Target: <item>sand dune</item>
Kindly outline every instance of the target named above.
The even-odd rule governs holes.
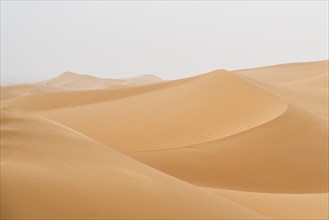
[[[45,100],[57,100],[61,103],[70,96],[63,97],[64,92],[60,94],[61,99],[55,99],[45,95],[38,99],[23,101],[19,100],[8,103],[8,105],[30,110],[43,110],[40,114],[64,124],[90,136],[95,139],[105,144],[114,146],[123,151],[137,150],[160,149],[178,147],[205,142],[235,134],[259,125],[271,120],[285,111],[287,105],[278,98],[244,81],[225,71],[216,71],[191,79],[163,83],[166,87],[159,85],[157,90],[148,91],[148,87],[140,94],[112,100],[69,108],[57,109],[51,108],[46,109],[44,105],[48,105]],[[85,102],[81,96],[81,103]]]
[[[133,218],[190,218],[259,219],[264,217],[256,213],[234,203],[159,172],[110,149],[72,130],[37,116],[11,109],[2,109],[1,114],[1,134],[3,138],[1,144],[1,218],[6,219],[37,219],[80,218],[87,219],[106,218],[122,219]]]
[[[2,178],[2,216],[13,218],[42,218],[46,217],[65,218],[101,218],[208,218],[227,219],[231,218],[252,219],[259,218],[282,219],[328,219],[328,61],[276,65],[232,72],[219,70],[180,80],[162,81],[152,76],[144,76],[128,80],[101,79],[90,76],[66,73],[48,81],[28,86],[7,87],[2,90],[2,129],[1,154],[2,158],[1,171],[6,178]],[[32,191],[35,197],[23,196]],[[57,89],[51,91],[47,86]]]

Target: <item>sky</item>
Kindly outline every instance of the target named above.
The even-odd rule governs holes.
[[[181,78],[204,73],[217,69],[232,70],[283,63],[321,60],[328,59],[328,1],[1,1],[1,84],[33,82],[49,79],[67,71],[107,78],[123,78],[146,74],[153,74],[167,80]]]

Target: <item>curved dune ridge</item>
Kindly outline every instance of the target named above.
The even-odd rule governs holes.
[[[127,80],[102,79],[90,76],[71,73],[65,73],[51,80],[33,84],[2,88],[1,113],[1,216],[9,218],[120,218],[247,219],[328,219],[328,168],[328,61],[285,64],[235,71],[219,70],[180,80],[164,81],[149,75]]]

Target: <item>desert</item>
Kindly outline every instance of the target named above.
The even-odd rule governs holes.
[[[1,219],[329,219],[328,167],[328,60],[299,62],[259,67],[250,69],[227,70],[221,69],[175,80],[165,80],[150,74],[121,79],[102,78],[70,72],[66,72],[46,81],[1,86]]]

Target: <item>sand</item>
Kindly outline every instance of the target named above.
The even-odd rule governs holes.
[[[28,218],[48,218],[82,218],[86,219],[103,218],[211,218],[217,219],[222,218],[263,218],[253,211],[247,209],[227,200],[153,169],[93,140],[59,124],[29,113],[11,109],[3,109],[1,113],[1,135],[5,137],[2,141],[1,168],[1,214],[3,218],[13,218],[17,219]]]
[[[285,64],[235,71],[218,70],[179,80],[165,81],[149,74],[129,79],[104,79],[67,72],[53,79],[39,83],[8,86],[1,89],[1,217],[10,219],[19,218],[92,218],[104,218],[109,219],[128,218],[239,219],[328,219],[328,61]]]

